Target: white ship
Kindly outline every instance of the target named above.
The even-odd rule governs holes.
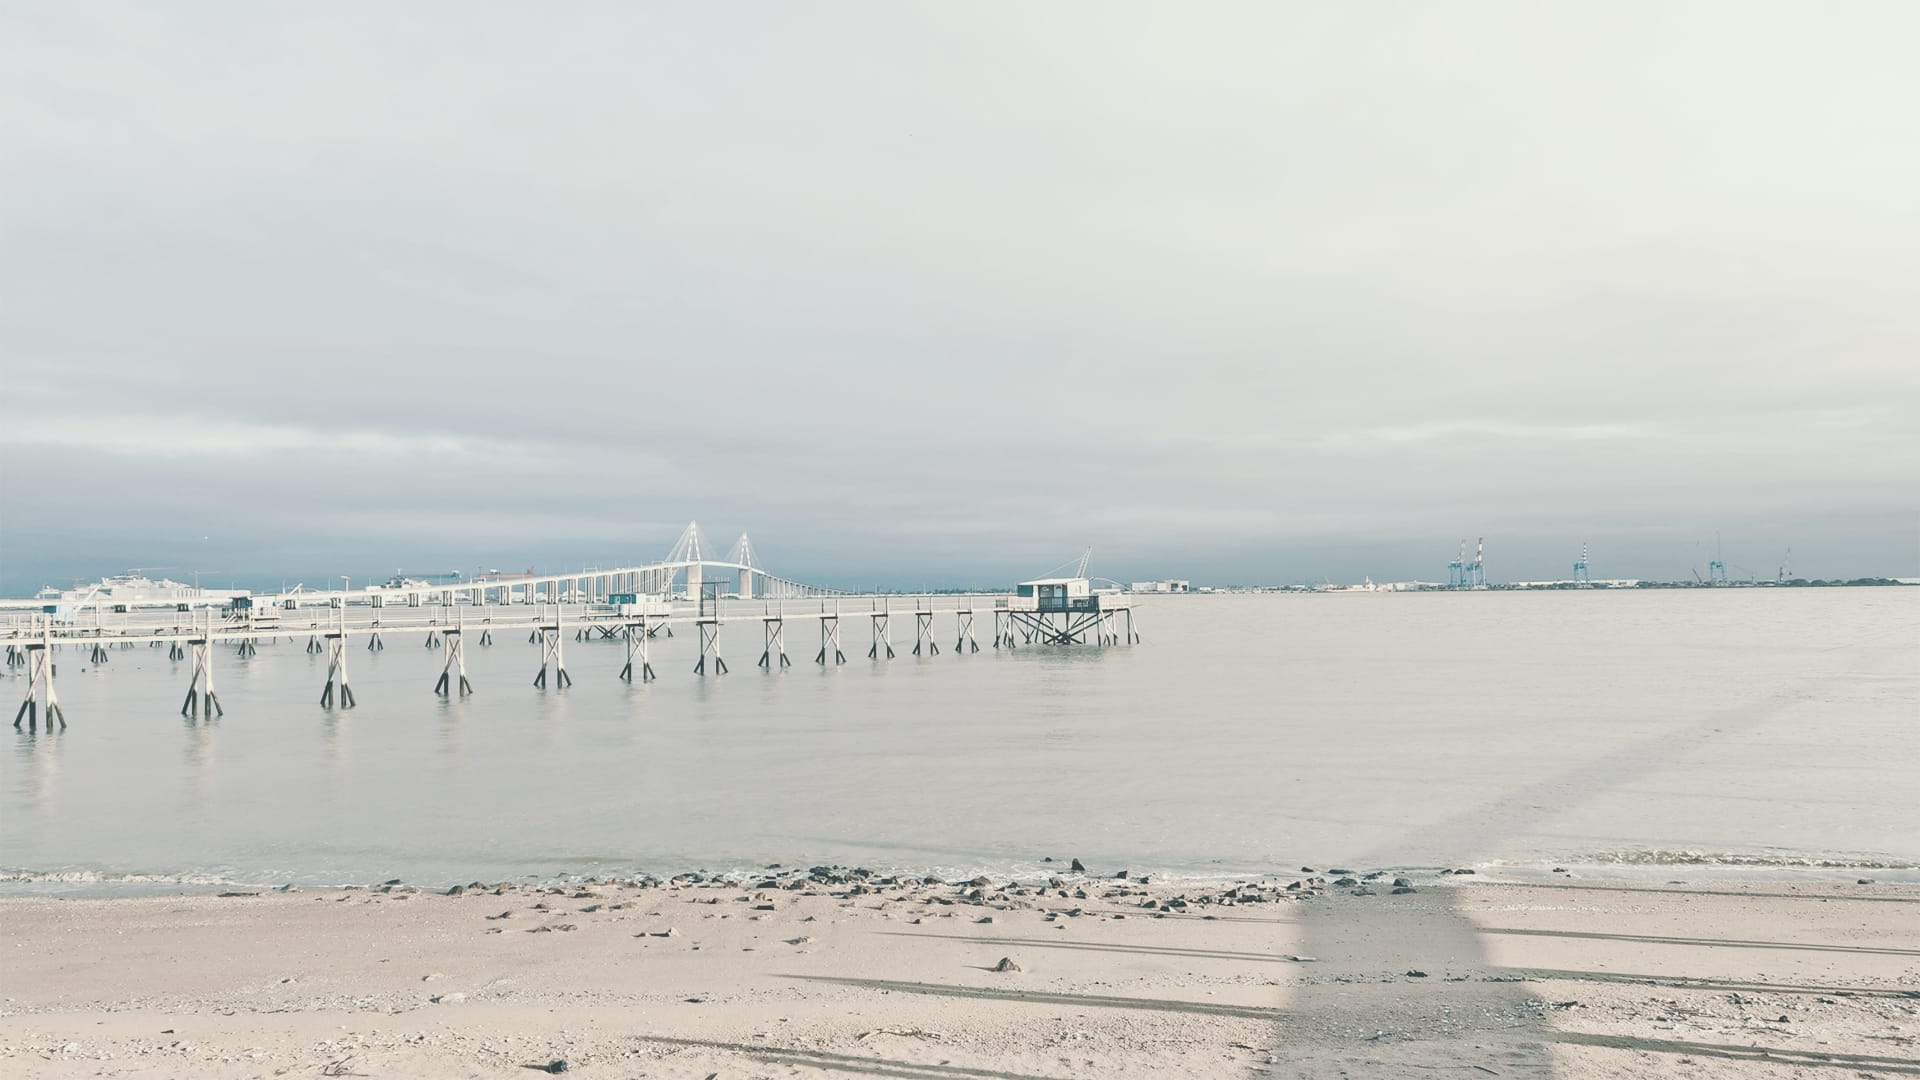
[[[226,602],[238,597],[250,595],[250,590],[204,588],[163,578],[156,581],[136,572],[106,577],[95,583],[67,589],[51,586],[44,587],[34,598],[41,604],[66,608],[85,606],[155,606],[188,603]]]

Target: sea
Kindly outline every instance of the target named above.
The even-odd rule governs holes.
[[[1212,879],[1297,874],[1302,867],[1469,867],[1527,875],[1559,869],[1671,879],[1750,875],[1920,880],[1920,587],[1203,595],[1137,597],[1137,645],[996,648],[983,612],[979,651],[957,650],[952,616],[937,621],[939,654],[912,655],[913,619],[895,611],[892,659],[868,659],[868,618],[849,611],[842,624],[847,664],[816,665],[817,624],[795,616],[785,626],[792,668],[761,670],[761,605],[744,606],[720,631],[729,674],[696,676],[693,627],[653,643],[654,682],[621,682],[622,643],[565,641],[570,688],[534,688],[541,652],[520,633],[467,649],[473,695],[444,701],[431,692],[442,662],[417,636],[390,635],[383,651],[349,654],[355,709],[321,707],[326,658],[306,653],[304,636],[262,640],[254,657],[214,651],[222,718],[181,717],[190,667],[144,645],[91,664],[83,648],[58,652],[58,687],[67,729],[11,732],[0,760],[0,893],[132,893],[251,886],[542,880],[839,864],[888,873],[1039,875],[1079,858],[1090,870]],[[26,686],[19,668],[0,679],[10,710]]]

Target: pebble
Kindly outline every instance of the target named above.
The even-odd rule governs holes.
[[[994,966],[993,971],[1003,973],[1013,973],[1020,972],[1024,970],[1009,957],[1004,957]]]
[[[1069,865],[1072,872],[1083,873],[1087,870],[1081,860],[1074,858]]]
[[[458,1004],[466,1001],[467,995],[462,992],[454,992],[446,994],[432,996],[430,1000],[432,1004]]]

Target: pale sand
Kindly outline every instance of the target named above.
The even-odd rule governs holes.
[[[97,900],[16,898],[0,901],[0,1073],[8,1077],[521,1077],[557,1058],[577,1077],[881,1076],[951,1080],[1083,1076],[1920,1077],[1920,887],[1891,885],[1611,886],[1579,880],[1524,884],[1418,874],[1414,894],[1354,896],[1344,887],[1157,914],[1142,900],[1220,895],[1226,886],[1146,887],[1072,875],[1067,896],[990,890],[976,903],[955,886],[765,889],[741,884],[467,892],[464,896],[360,890]],[[1004,956],[1023,970],[989,971]]]

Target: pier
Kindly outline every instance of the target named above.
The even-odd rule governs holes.
[[[801,640],[819,639],[813,663],[822,668],[846,665],[843,621],[867,622],[870,662],[896,659],[893,616],[912,617],[913,657],[939,657],[942,639],[953,641],[949,655],[963,658],[983,651],[974,631],[978,613],[991,614],[996,651],[1028,646],[1108,646],[1139,642],[1127,596],[1093,591],[1082,560],[1079,576],[1024,582],[1011,592],[936,595],[862,594],[808,585],[774,575],[757,565],[745,535],[724,558],[707,559],[697,525],[690,525],[666,558],[658,563],[546,575],[487,575],[484,580],[433,583],[404,581],[356,589],[290,591],[199,603],[95,604],[75,610],[56,605],[0,617],[0,637],[9,671],[25,667],[26,687],[13,727],[65,729],[67,719],[55,693],[56,650],[79,649],[93,666],[108,666],[116,652],[141,647],[167,650],[168,660],[189,665],[182,716],[215,719],[226,712],[215,689],[216,651],[230,649],[235,660],[250,660],[263,642],[289,641],[328,659],[318,701],[323,709],[351,709],[357,704],[349,673],[351,653],[385,651],[389,642],[418,641],[438,662],[422,680],[440,698],[463,698],[475,692],[466,667],[466,647],[492,647],[498,634],[523,634],[540,652],[529,682],[539,692],[562,692],[572,684],[564,644],[615,639],[624,645],[617,679],[644,683],[656,679],[652,643],[690,625],[699,650],[691,672],[697,677],[724,677],[723,630],[732,623],[760,624],[760,671],[772,674],[793,666],[786,645],[786,622],[814,623]]]

